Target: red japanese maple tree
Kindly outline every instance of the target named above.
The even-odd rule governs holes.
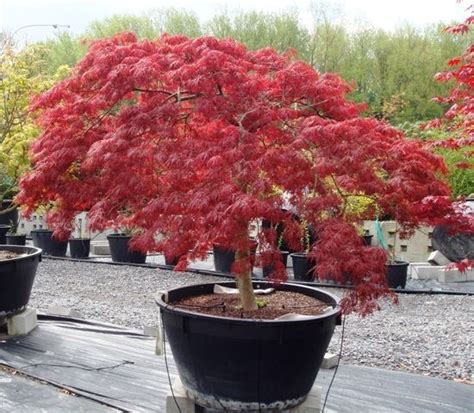
[[[377,211],[391,214],[407,235],[420,225],[462,220],[449,201],[450,191],[443,178],[446,171],[442,160],[385,123],[374,119],[358,117],[362,107],[345,99],[351,87],[335,74],[320,74],[291,53],[279,54],[271,49],[250,51],[235,41],[204,37],[195,39],[165,35],[154,41],[138,41],[133,34],[125,33],[93,44],[85,57],[73,71],[71,77],[37,98],[34,104],[43,132],[32,148],[33,170],[22,179],[17,200],[30,213],[42,204],[50,205],[49,222],[58,237],[66,237],[72,229],[72,219],[78,211],[88,211],[92,230],[124,226],[136,229],[134,244],[137,249],[165,251],[172,255],[184,255],[176,269],[184,269],[187,260],[205,256],[214,242],[237,251],[235,269],[244,309],[257,308],[251,282],[248,224],[259,219],[284,223],[285,240],[296,250],[304,237],[304,229],[291,213],[296,212],[306,224],[311,224],[318,235],[309,255],[316,259],[319,277],[350,277],[355,287],[345,300],[346,308],[364,313],[374,310],[377,297],[390,294],[385,279],[386,253],[382,249],[364,246],[356,226]],[[268,263],[278,257],[272,230],[260,229],[259,238],[267,247],[261,256],[262,264]],[[358,214],[349,206],[363,196],[373,200],[368,208]],[[284,268],[277,267],[279,276],[283,276]]]

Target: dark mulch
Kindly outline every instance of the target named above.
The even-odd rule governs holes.
[[[243,311],[241,307],[240,299],[238,294],[210,294],[184,298],[174,303],[175,306],[185,309],[205,314],[212,315],[238,318],[261,319],[273,319],[289,313],[296,313],[302,315],[320,315],[328,306],[328,304],[309,296],[300,293],[285,291],[276,291],[270,294],[257,296],[257,301],[265,304],[264,306],[254,311]]]

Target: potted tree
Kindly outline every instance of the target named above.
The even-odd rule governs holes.
[[[292,407],[302,402],[310,390],[341,311],[337,299],[326,292],[302,286],[251,281],[251,241],[248,236],[248,225],[258,219],[284,224],[283,238],[292,250],[302,249],[303,229],[283,207],[289,203],[302,220],[313,226],[318,239],[310,247],[309,254],[318,264],[318,277],[350,277],[354,287],[342,301],[343,309],[366,314],[377,308],[377,297],[393,296],[385,280],[385,250],[364,245],[356,228],[361,225],[365,213],[348,213],[346,209],[352,198],[369,197],[381,210],[394,214],[406,236],[420,224],[448,220],[461,226],[467,225],[465,217],[457,213],[449,197],[451,191],[440,177],[445,172],[443,161],[384,122],[358,116],[363,107],[345,99],[351,87],[334,74],[321,74],[289,53],[280,54],[270,49],[250,51],[236,41],[204,37],[196,39],[165,35],[154,41],[139,42],[133,34],[125,33],[95,43],[70,77],[36,99],[34,106],[43,132],[32,148],[33,170],[22,179],[17,201],[24,204],[27,213],[46,201],[56,203],[49,220],[57,236],[68,236],[70,220],[78,210],[88,209],[91,227],[126,226],[138,229],[129,244],[143,252],[171,246],[179,237],[187,254],[179,260],[176,270],[186,269],[187,260],[204,257],[215,242],[236,253],[232,271],[236,276],[236,294],[220,294],[221,287],[209,284],[173,289],[157,299],[182,382],[195,402],[211,408],[241,410]],[[275,265],[274,278],[283,279],[286,274],[274,243],[260,253],[261,265]],[[274,288],[258,298],[256,289]],[[61,140],[61,151],[50,150]],[[157,234],[169,234],[158,240]],[[256,239],[265,236],[261,230]]]

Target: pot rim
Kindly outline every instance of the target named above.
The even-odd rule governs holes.
[[[132,238],[132,235],[128,235],[123,233],[111,233],[106,236],[108,240],[108,238]]]
[[[407,266],[411,264],[407,261],[401,260],[394,260],[393,262],[389,262],[385,263],[386,268],[387,267],[394,266]]]
[[[9,251],[18,253],[23,254],[27,254],[21,256],[8,259],[1,259],[0,263],[6,263],[15,261],[19,261],[31,258],[42,254],[42,249],[32,246],[7,245],[0,245],[0,251]],[[25,250],[30,250],[30,252],[25,252]]]
[[[187,286],[182,286],[157,293],[154,297],[155,302],[160,308],[160,310],[165,310],[172,311],[177,314],[191,318],[206,320],[214,320],[224,322],[231,322],[235,324],[241,324],[245,325],[254,324],[262,324],[270,326],[286,325],[289,323],[312,323],[317,320],[321,320],[333,316],[339,316],[342,310],[339,297],[321,289],[299,284],[289,283],[282,283],[282,285],[294,286],[299,288],[317,291],[327,296],[334,301],[335,305],[331,303],[327,303],[328,307],[333,306],[331,310],[315,316],[306,316],[302,319],[284,320],[253,319],[229,317],[204,314],[189,310],[179,308],[172,304],[167,303],[163,297],[167,297],[169,292],[176,291],[185,288],[201,286],[221,285],[226,286],[232,285],[235,286],[235,282],[231,281],[225,282],[203,283]],[[273,284],[267,281],[253,281],[253,284],[263,284],[271,286]]]

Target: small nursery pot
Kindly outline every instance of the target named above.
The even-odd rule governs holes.
[[[268,265],[270,266],[266,266],[262,267],[262,273],[264,278],[270,277],[274,270],[274,266],[272,265]],[[281,255],[280,257],[281,261],[286,268],[287,266],[287,262],[289,254],[290,254],[289,251],[280,251]]]
[[[2,224],[0,224],[0,244],[6,244],[6,236],[7,232],[11,229],[10,225]]]
[[[116,233],[107,235],[107,239],[109,243],[112,260],[114,262],[122,262],[137,263],[141,264],[145,263],[146,259],[146,254],[140,253],[142,252],[134,251],[129,249],[129,242],[132,237],[128,235],[124,234],[120,234]]]
[[[15,245],[24,246],[26,243],[26,235],[24,234],[17,234],[7,233],[5,237],[6,237],[6,244],[9,245]]]
[[[386,264],[386,268],[387,282],[390,288],[405,288],[406,283],[407,279],[407,272],[409,263],[404,261],[395,261]]]
[[[88,258],[90,253],[90,244],[91,240],[88,238],[74,238],[69,240],[69,245],[70,253],[71,257],[79,259]]]
[[[315,266],[315,262],[309,259],[307,253],[292,253],[290,255],[292,259],[293,263],[293,267],[294,279],[300,281],[313,281],[316,275],[316,271],[312,268]]]
[[[13,222],[14,223],[18,222],[18,209],[16,206],[14,209],[6,213],[0,213],[0,224],[9,225]],[[0,207],[0,211],[8,209],[12,206],[12,202],[14,202],[10,199],[5,199],[1,202]]]
[[[218,272],[227,273],[231,273],[232,265],[235,260],[235,251],[226,248],[218,244],[213,244],[213,253],[215,270]],[[251,245],[251,255],[252,267],[255,260],[255,256],[258,243],[252,240]]]
[[[53,231],[46,229],[36,229],[31,231],[31,234],[34,246],[42,249],[44,255],[47,255],[61,257],[65,257],[67,250],[68,242],[56,240],[53,236]]]
[[[364,245],[369,246],[373,245],[372,244],[372,241],[373,235],[363,235],[362,238]]]

